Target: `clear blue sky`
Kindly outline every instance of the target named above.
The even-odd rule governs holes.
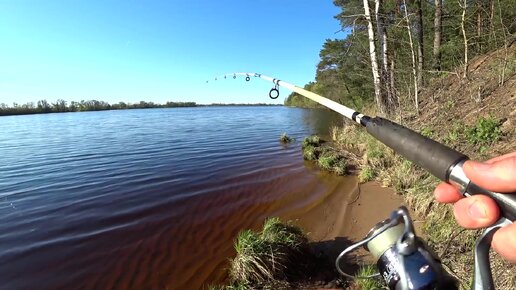
[[[272,84],[256,78],[247,84],[243,79],[236,81],[232,79],[213,81],[215,76],[234,71],[257,72],[282,79],[301,86],[314,79],[319,50],[326,38],[343,38],[343,33],[335,34],[340,28],[338,21],[333,18],[339,11],[330,0],[221,0],[217,1],[197,0],[127,0],[121,1],[99,0],[0,0],[0,103],[23,103],[45,99],[52,101],[61,98],[66,100],[97,99],[113,103],[121,101],[136,102],[143,100],[161,103],[168,101],[194,101],[200,103],[242,103],[271,102],[267,94]],[[277,102],[282,102],[289,92],[283,89]]]

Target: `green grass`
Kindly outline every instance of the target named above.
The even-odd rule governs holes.
[[[366,165],[362,169],[359,173],[358,177],[360,183],[363,183],[374,180],[376,173],[370,167]]]
[[[332,170],[334,165],[336,164],[338,160],[338,156],[332,152],[324,152],[318,159],[318,163],[319,167],[325,170],[330,171]]]
[[[312,136],[307,137],[303,140],[302,145],[303,148],[308,146],[312,146],[317,147],[321,145],[321,141],[320,137],[316,135],[312,135]]]
[[[430,138],[434,135],[434,131],[431,128],[427,127],[423,127],[421,130],[420,134],[426,137]]]
[[[297,249],[308,242],[306,237],[301,228],[297,227],[287,224],[282,223],[280,219],[276,217],[274,217],[266,220],[264,224],[263,229],[261,233],[261,239],[267,242],[272,243],[280,244],[289,246],[293,249]]]
[[[491,116],[487,117],[480,117],[476,122],[474,126],[466,129],[465,134],[466,134],[466,138],[470,144],[488,145],[496,141],[501,137],[500,122]]]
[[[302,145],[303,159],[310,161],[317,161],[317,165],[322,169],[328,171],[333,172],[338,175],[345,175],[348,171],[348,163],[345,156],[341,153],[331,147],[326,146],[322,146],[322,141],[317,135],[314,135],[307,137],[303,140]]]
[[[306,263],[302,262],[311,256],[307,249],[308,239],[301,229],[290,224],[283,223],[277,218],[270,218],[265,221],[262,231],[258,233],[249,230],[245,230],[239,233],[235,243],[236,256],[231,262],[230,271],[231,285],[250,285],[264,287],[281,288],[287,284],[290,276],[304,272]]]
[[[457,121],[453,123],[452,128],[448,131],[447,135],[443,138],[443,142],[448,145],[453,145],[457,144],[458,141],[462,139],[464,135],[465,127],[464,123],[461,121]]]
[[[362,290],[371,290],[384,289],[385,287],[383,281],[378,277],[375,278],[365,279],[357,279],[356,278],[355,283],[358,288]],[[378,271],[375,266],[371,265],[367,266],[364,266],[360,268],[356,276],[359,277],[368,276],[378,272]]]
[[[312,161],[317,159],[319,155],[319,148],[311,145],[307,145],[302,148],[303,152],[303,156],[304,160]]]
[[[284,144],[290,143],[294,141],[294,139],[289,136],[285,133],[284,133],[279,137],[279,141]]]
[[[451,239],[450,235],[456,232],[458,228],[454,221],[451,207],[435,203],[432,192],[440,181],[411,162],[396,154],[389,148],[377,141],[363,130],[354,126],[349,126],[333,130],[333,138],[339,144],[362,155],[361,168],[359,175],[359,182],[375,180],[386,186],[393,188],[404,197],[405,203],[419,216],[424,218],[424,229],[429,243],[441,254],[445,246]],[[467,248],[474,241],[475,233],[462,233],[460,237],[450,242],[449,248],[454,250],[448,250],[446,259],[452,263],[460,263],[460,267],[465,268],[472,263],[471,248]],[[457,135],[457,142],[465,142],[464,126],[459,125],[450,132]],[[360,289],[381,289],[376,287],[380,287],[369,281],[361,281]],[[461,283],[466,283],[470,273],[464,273]],[[457,251],[468,249],[468,253],[457,254]],[[424,133],[428,135],[433,131],[428,129]]]

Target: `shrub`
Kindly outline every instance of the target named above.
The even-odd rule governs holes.
[[[472,127],[466,130],[466,138],[470,144],[475,144],[486,145],[498,140],[501,137],[500,122],[495,119],[491,116],[489,116],[486,118],[482,117],[477,120],[476,124]]]

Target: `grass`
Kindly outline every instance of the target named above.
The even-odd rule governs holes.
[[[314,135],[307,137],[303,140],[302,145],[303,148],[309,146],[317,147],[321,145],[322,143],[322,142],[319,136],[315,135]]]
[[[341,128],[333,128],[332,136],[336,144],[361,156],[359,178],[360,182],[375,180],[386,186],[393,188],[402,195],[406,203],[415,213],[414,220],[419,220],[423,222],[423,237],[450,270],[459,280],[463,288],[468,288],[473,272],[473,260],[472,249],[480,231],[464,230],[455,223],[452,206],[437,203],[433,196],[433,191],[440,181],[411,162],[394,153],[391,149],[382,144],[372,137],[364,130],[353,125],[349,125]],[[466,125],[461,121],[454,122],[443,136],[439,136],[433,128],[426,127],[421,130],[423,134],[439,140],[470,155],[470,157],[476,159],[482,156],[482,148],[488,148],[501,137],[499,121],[492,117],[480,117],[471,125]],[[501,264],[493,273],[497,285],[514,285],[515,281],[510,276],[501,272],[509,266],[498,259],[491,259],[492,263]],[[361,289],[379,289],[369,285],[360,285]]]
[[[421,130],[420,134],[426,137],[432,138],[433,134],[434,136],[434,132],[431,128],[427,127],[423,127]]]
[[[366,166],[363,167],[359,173],[358,178],[360,183],[363,183],[374,180],[374,179],[376,176],[376,174],[372,168],[366,165]]]
[[[385,289],[384,283],[381,279],[377,277],[378,278],[362,279],[356,279],[354,283],[357,288],[363,290],[370,290]],[[364,276],[368,276],[378,272],[377,271],[376,267],[372,265],[367,265],[369,266],[364,266],[360,268],[356,276],[359,277]]]
[[[280,137],[279,139],[280,143],[286,144],[290,143],[294,141],[294,139],[289,136],[285,133],[283,133]]]
[[[439,180],[407,160],[396,154],[389,148],[379,142],[357,126],[350,125],[342,128],[334,128],[332,134],[335,142],[362,156],[359,177],[360,182],[375,180],[386,186],[393,188],[404,197],[406,204],[415,212],[417,216],[424,217],[424,225],[425,237],[430,245],[436,250],[439,255],[444,254],[443,261],[452,264],[458,263],[452,268],[467,269],[472,264],[471,246],[477,236],[475,231],[462,232],[459,237],[454,237],[459,229],[454,220],[451,207],[436,203],[432,193]],[[466,135],[463,126],[457,126],[456,130],[452,131],[458,142],[465,142]],[[366,283],[359,289],[381,289],[373,284],[367,284],[372,281],[362,280],[359,283]],[[463,274],[458,274],[465,286],[472,273],[463,270]],[[425,128],[423,133],[429,136],[433,135],[433,129]],[[456,257],[460,253],[461,257]]]
[[[308,249],[308,239],[301,229],[290,224],[283,223],[277,218],[270,218],[265,221],[262,231],[258,233],[249,230],[245,230],[239,233],[235,243],[236,256],[231,262],[230,270],[231,284],[235,287],[244,287],[247,285],[253,285],[253,287],[272,288],[280,289],[288,286],[288,281],[297,275],[305,273],[308,266],[305,261],[312,256]],[[246,289],[244,288],[224,288],[227,289]]]
[[[467,128],[465,132],[467,141],[471,144],[489,145],[496,141],[501,137],[500,122],[491,116],[486,117],[480,117],[476,122],[474,126]]]
[[[303,156],[304,160],[313,161],[313,160],[317,160],[318,156],[319,156],[320,150],[319,148],[311,145],[307,145],[302,148],[303,152]]]
[[[473,125],[467,126],[461,121],[456,121],[446,135],[440,140],[448,146],[455,147],[466,143],[472,146],[476,152],[483,154],[491,145],[502,137],[501,126],[501,122],[492,116],[485,117],[479,117]]]
[[[304,139],[302,143],[303,159],[310,161],[317,161],[317,164],[321,169],[332,172],[338,175],[344,175],[349,172],[348,167],[348,160],[352,155],[337,150],[332,147],[326,146],[322,146],[323,142],[317,135],[312,135]]]
[[[222,286],[222,285],[209,286],[208,289],[211,290],[246,290],[251,288],[250,285],[240,284],[235,284],[233,285],[226,285]]]

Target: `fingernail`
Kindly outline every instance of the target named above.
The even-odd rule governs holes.
[[[486,218],[487,215],[487,211],[484,205],[483,204],[477,201],[473,202],[469,207],[469,216],[475,219],[482,219]]]
[[[479,171],[483,172],[492,170],[492,168],[491,164],[484,163],[472,161],[469,161],[464,164],[465,167],[469,167],[472,171]]]

